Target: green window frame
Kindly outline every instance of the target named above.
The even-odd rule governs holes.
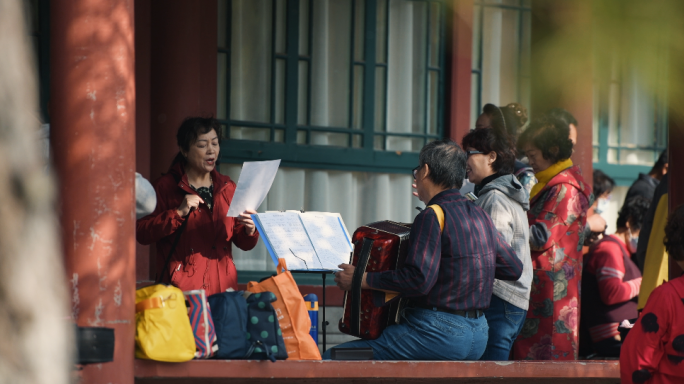
[[[651,151],[653,164],[657,161],[660,154],[668,146],[668,130],[667,89],[659,89],[650,96],[649,101],[653,103],[653,116],[648,119],[654,123],[651,127],[643,127],[638,129],[651,129],[650,140],[636,144],[622,144],[622,125],[620,120],[622,108],[629,108],[621,104],[624,80],[620,71],[613,73],[615,64],[610,60],[617,60],[617,55],[609,53],[605,56],[601,56],[596,52],[596,56],[604,59],[595,61],[596,71],[594,87],[594,118],[592,144],[593,168],[601,170],[615,180],[617,186],[630,186],[637,178],[639,173],[647,174],[651,170],[652,165],[644,165],[624,163],[620,162],[623,152]],[[611,108],[613,115],[613,133],[615,139],[612,144],[609,139],[611,128]]]
[[[515,101],[520,103],[530,111],[529,101],[531,74],[522,69],[530,66],[525,64],[530,62],[529,52],[525,48],[529,44],[524,44],[525,35],[524,23],[531,20],[531,0],[505,0],[501,2],[492,2],[492,0],[474,0],[473,48],[473,57],[471,73],[471,125],[474,129],[475,121],[480,114],[484,105],[492,101],[482,101],[483,79],[484,35],[485,8],[495,8],[518,11],[518,27],[516,32],[519,40],[518,57],[517,96]],[[512,101],[504,101],[504,105]]]
[[[427,3],[424,61],[425,79],[424,123],[420,132],[393,132],[387,125],[389,46],[389,2],[394,0],[351,0],[351,21],[348,127],[311,125],[313,7],[319,1],[309,0],[273,0],[272,10],[270,122],[240,121],[231,117],[231,62],[232,0],[219,0],[227,2],[219,8],[227,20],[223,31],[219,22],[219,33],[226,33],[225,44],[218,47],[219,72],[226,66],[224,106],[219,105],[219,120],[223,127],[224,139],[222,143],[221,161],[225,163],[239,163],[252,160],[282,159],[281,166],[338,170],[407,173],[418,163],[418,152],[424,143],[444,137],[444,114],[445,72],[444,59],[446,7],[443,1],[415,1]],[[347,135],[345,146],[313,145],[311,138],[318,133]],[[261,129],[264,136],[261,141],[230,138],[234,129]],[[390,138],[404,138],[411,141],[412,151],[400,151],[386,148]],[[279,88],[284,90],[284,120],[280,123],[276,123],[276,94]],[[282,22],[282,15],[285,20],[285,52],[277,52],[277,24]],[[308,17],[308,41],[300,38],[300,22],[304,17]],[[300,75],[307,76],[305,98],[301,96]],[[284,87],[280,87],[277,70],[282,72],[284,62]],[[300,42],[308,44],[307,55],[300,52]],[[380,44],[384,44],[384,55],[375,51]],[[438,38],[437,48],[432,48],[431,38]],[[357,23],[362,26],[363,33],[355,32]],[[429,98],[436,95],[437,101],[431,104]],[[305,121],[301,121],[301,111],[305,111]],[[305,109],[299,104],[305,99]]]

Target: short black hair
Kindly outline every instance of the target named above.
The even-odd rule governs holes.
[[[501,132],[493,128],[491,129],[476,129],[467,134],[462,140],[462,147],[465,148],[471,147],[484,153],[496,152],[497,157],[492,166],[493,171],[500,175],[504,175],[513,173],[516,159],[515,154],[515,149],[511,137],[505,132]]]
[[[680,205],[669,216],[665,229],[665,234],[664,245],[670,257],[677,261],[684,261],[684,205]]]
[[[190,145],[194,143],[200,135],[208,133],[214,130],[216,133],[220,142],[222,138],[221,135],[221,128],[218,120],[212,117],[187,117],[181,124],[177,132],[177,145],[184,151],[189,151]],[[172,163],[182,162],[185,165],[185,158],[180,151]]]
[[[568,125],[572,124],[577,127],[578,123],[575,117],[568,111],[562,108],[553,108],[545,114],[554,118],[564,120]]]
[[[629,221],[629,223],[631,228],[635,230],[640,230],[646,213],[652,201],[642,196],[634,196],[624,203],[618,214],[617,223],[616,222],[618,228],[624,228]]]
[[[660,170],[669,162],[668,157],[668,148],[666,148],[666,149],[662,151],[658,159],[654,165],[651,171],[658,171]]]
[[[610,194],[615,186],[615,181],[610,177],[600,170],[594,168],[593,175],[593,192],[595,197],[598,198],[602,195],[606,193]]]
[[[428,176],[434,184],[450,189],[454,188],[461,189],[465,177],[466,159],[466,155],[462,148],[452,141],[448,139],[443,139],[430,142],[421,149],[419,156],[419,164],[421,167],[426,164],[428,165],[430,172]]]
[[[532,121],[527,129],[523,132],[518,141],[518,148],[522,150],[525,145],[529,143],[541,151],[543,158],[551,161],[555,163],[559,161],[568,159],[572,154],[573,143],[569,138],[569,127],[567,122],[561,119],[555,118],[549,115],[545,115]],[[558,149],[557,153],[552,152],[553,147]]]

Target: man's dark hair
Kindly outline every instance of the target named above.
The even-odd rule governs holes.
[[[194,143],[200,135],[208,133],[214,130],[218,136],[218,140],[221,141],[221,128],[218,120],[212,117],[187,117],[181,124],[177,132],[177,145],[184,151],[189,151],[190,145]],[[174,164],[178,162],[185,164],[185,157],[179,152],[173,162]]]
[[[569,126],[564,120],[555,118],[548,115],[544,115],[531,123],[527,129],[523,132],[518,141],[518,147],[521,151],[527,143],[531,144],[541,151],[543,158],[552,161],[553,163],[570,158],[573,146],[572,142],[569,138]],[[553,148],[558,148],[557,153],[552,151]]]
[[[615,186],[615,181],[610,177],[600,170],[594,168],[593,175],[593,187],[594,197],[598,198],[606,193],[610,194]]]
[[[578,123],[574,116],[568,111],[562,108],[555,108],[550,110],[545,114],[548,116],[565,121],[566,124],[574,124],[577,128]]]
[[[666,149],[662,151],[658,159],[652,168],[651,172],[658,171],[662,170],[665,165],[669,162],[668,157],[668,148],[666,148]]]
[[[644,196],[634,196],[624,203],[618,214],[617,225],[618,228],[625,228],[628,221],[632,230],[640,230],[643,222],[644,217],[650,205],[651,200],[643,197]]]
[[[502,175],[513,173],[516,157],[513,142],[507,133],[498,131],[494,129],[476,129],[467,134],[462,141],[462,145],[463,149],[471,147],[486,154],[492,152],[496,152],[497,157],[492,166],[495,173]]]
[[[425,145],[421,150],[419,157],[419,164],[421,167],[426,164],[428,165],[430,172],[428,176],[434,184],[450,189],[454,188],[461,189],[465,177],[466,159],[466,154],[456,143],[448,139],[443,139],[431,142]]]
[[[665,234],[664,245],[670,257],[677,261],[684,261],[684,205],[681,205],[671,213],[668,219],[665,229]]]

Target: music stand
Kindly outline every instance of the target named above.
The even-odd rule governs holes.
[[[321,323],[323,343],[323,352],[327,351],[326,350],[327,335],[326,330],[327,323],[326,318],[325,308],[326,304],[326,274],[333,274],[337,271],[329,270],[290,270],[291,273],[312,274],[322,274],[322,295],[321,306],[323,310],[322,315]]]

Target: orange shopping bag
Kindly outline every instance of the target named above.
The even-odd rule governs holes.
[[[278,298],[272,305],[276,312],[288,355],[288,360],[321,360],[321,355],[316,341],[314,341],[310,334],[311,321],[305,303],[294,279],[287,268],[285,259],[280,258],[277,268],[277,275],[260,282],[248,282],[247,291],[255,293],[272,292]]]

